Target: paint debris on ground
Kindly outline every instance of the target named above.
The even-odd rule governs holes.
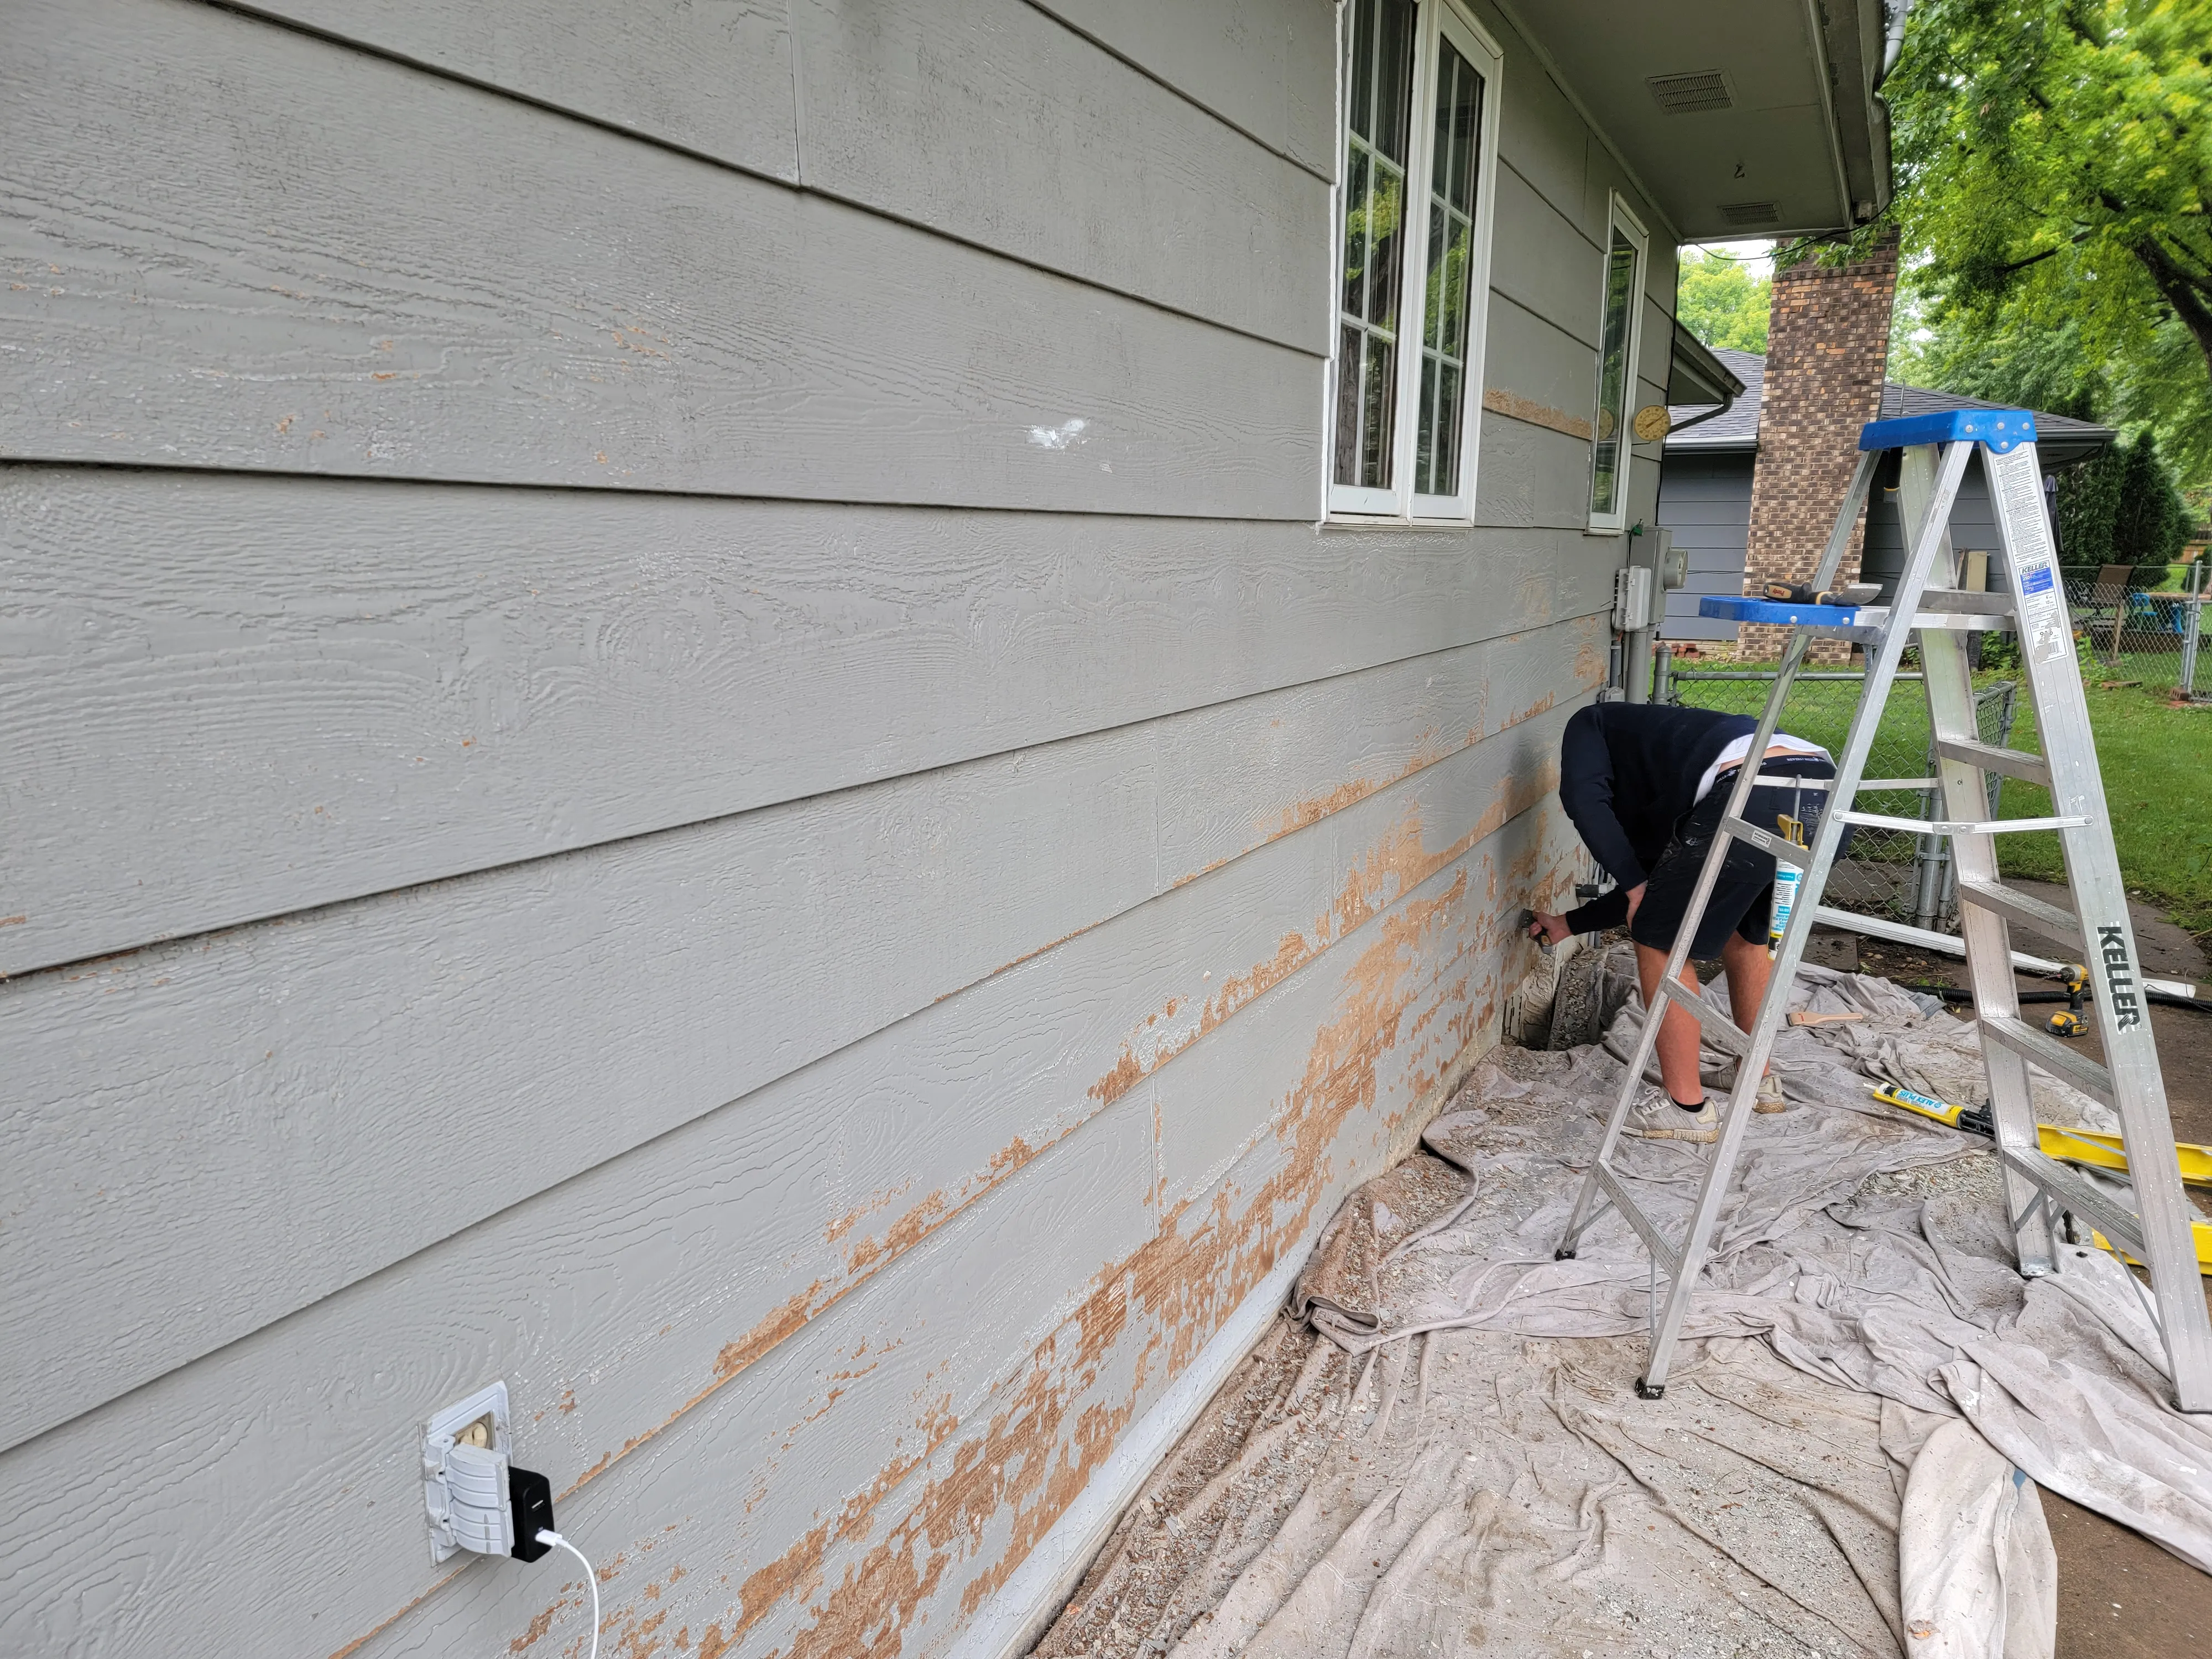
[[[2014,1269],[1999,1175],[1985,1143],[1879,1105],[1868,1085],[1885,1080],[1973,1106],[1986,1101],[1974,1028],[1884,981],[1807,968],[1796,1006],[1858,1018],[1785,1032],[1776,1053],[1790,1108],[1754,1120],[1679,1367],[1660,1401],[1636,1397],[1653,1284],[1646,1253],[1614,1215],[1589,1230],[1574,1261],[1552,1258],[1642,1019],[1637,1000],[1590,1015],[1605,1040],[1547,1051],[1498,1048],[1426,1131],[1421,1151],[1353,1194],[1316,1249],[1285,1316],[1153,1476],[1035,1652],[1038,1659],[1230,1659],[1230,1656],[1804,1656],[2027,1659],[2052,1653],[2055,1571],[2039,1486],[2110,1516],[2212,1571],[2212,1431],[2169,1408],[2159,1345],[2133,1279],[2101,1252],[2069,1247],[2059,1275],[2028,1282]],[[1655,1212],[1682,1224],[1706,1149],[1656,1141],[1630,1146],[1622,1160]],[[2058,1082],[2036,1079],[2038,1117],[2083,1127],[2111,1127],[2108,1111]],[[1708,1053],[1709,1082],[1727,1083],[1728,1062]]]

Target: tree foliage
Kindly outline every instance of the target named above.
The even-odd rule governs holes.
[[[2107,564],[2133,566],[2133,580],[2148,587],[2160,584],[2187,539],[2188,519],[2179,494],[2150,434],[2145,430],[2131,442],[2120,442],[2095,459],[2059,474],[2057,504],[2061,562],[2070,574],[2094,575]]]
[[[1771,296],[1771,277],[1753,277],[1741,259],[1695,248],[1684,250],[1679,263],[1677,316],[1705,346],[1762,354],[1766,350]]]
[[[2150,425],[2192,482],[2212,474],[2212,0],[1924,0],[1912,11],[1905,54],[1882,90],[1892,108],[1899,187],[1896,210],[1911,275],[1937,347],[1918,366],[1957,389],[1975,362],[2024,357],[2051,392],[2087,392],[2104,418]]]

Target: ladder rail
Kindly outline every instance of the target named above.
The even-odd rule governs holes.
[[[2170,1372],[2182,1410],[2212,1413],[2212,1317],[2208,1317],[2195,1252],[2192,1212],[2176,1172],[2176,1145],[2152,1030],[2142,996],[2141,961],[2118,862],[2072,630],[2042,505],[2040,475],[2033,443],[1988,456],[1986,465],[1997,527],[2019,605],[2019,638],[2056,813],[2082,816],[2085,826],[2059,831],[2069,891],[2093,974],[2102,981],[2092,1002],[2132,1170],[2142,1172],[2133,1184]]]
[[[1619,1095],[1555,1255],[1571,1258],[1584,1230],[1596,1216],[1603,1188],[1600,1173],[1614,1152],[1665,1018],[1662,992],[1651,998]],[[1737,769],[1723,816],[1740,818],[1778,723],[1789,687],[1810,647],[1810,636],[1798,630],[1785,647],[1779,672],[1755,731],[1745,764]],[[1692,891],[1685,922],[1669,951],[1660,981],[1677,980],[1729,849],[1729,836],[1716,835]],[[1817,579],[1824,585],[1832,581],[1849,544],[1850,531],[1868,495],[1879,457],[1863,451],[1846,490],[1844,509],[1823,552]],[[1623,1191],[1609,1194],[1634,1226],[1649,1224]]]
[[[1661,1395],[1720,1219],[1755,1100],[1813,926],[1839,915],[1820,903],[1844,837],[1854,823],[1876,821],[1850,808],[1910,642],[1918,641],[1931,738],[1931,789],[1943,813],[1912,828],[1949,836],[1961,885],[1961,938],[1976,1000],[1999,1160],[2021,1270],[2029,1277],[2060,1268],[2052,1224],[2057,1211],[2081,1213],[2150,1265],[2175,1401],[2184,1411],[2212,1412],[2212,1326],[2199,1285],[2191,1213],[2181,1192],[2173,1138],[2064,599],[2044,516],[2031,418],[2017,410],[1881,423],[1863,432],[1858,464],[1816,571],[1818,586],[1832,584],[1884,446],[1905,447],[1899,489],[1909,548],[1890,607],[1797,617],[1751,744],[1763,758],[1814,637],[1850,638],[1868,647],[1863,689],[1811,848],[1790,848],[1744,817],[1759,762],[1738,768],[1726,805],[1558,1254],[1568,1257],[1595,1217],[1616,1206],[1667,1276],[1638,1394]],[[1679,1246],[1636,1204],[1613,1160],[1661,1031],[1678,1006],[1697,1021],[1701,1036],[1737,1056],[1737,1073]],[[1804,880],[1776,951],[1766,993],[1752,1019],[1725,1018],[1680,976],[1726,857],[1737,842],[1802,866]],[[2106,985],[2094,1004],[2110,1065],[2100,1067],[2021,1021],[2009,929],[2014,921],[2079,940]],[[2032,1108],[2031,1066],[2111,1099],[2119,1113],[2139,1210],[2043,1154]],[[1981,742],[1963,634],[1982,625],[2015,629],[2045,753],[2038,757]],[[1947,527],[1966,465],[1983,457],[2012,582],[2008,594],[1962,593]],[[2032,824],[2061,834],[2073,915],[2002,885],[1996,836]],[[2045,819],[1993,821],[1987,814],[1987,776],[1994,773],[2047,786],[2053,808]]]
[[[1960,926],[1977,1014],[1983,1021],[1984,1067],[2008,1214],[2019,1266],[2025,1275],[2038,1276],[2052,1270],[2055,1245],[2041,1189],[2006,1154],[2035,1152],[2039,1146],[2027,1059],[2018,1049],[1989,1041],[1988,1019],[2017,1020],[2019,1009],[2007,918],[1994,910],[1962,903]],[[1956,746],[1979,741],[1970,668],[1960,635],[1932,629],[1919,635],[1925,698],[1943,816],[1968,821],[1965,831],[1950,835],[1953,859],[1962,886],[1998,884],[1995,836],[1975,832],[1990,814],[1984,775]],[[1941,573],[1945,588],[1955,585],[1957,562],[1948,535],[1948,510],[1932,514],[1932,459],[1925,449],[1914,448],[1901,457],[1899,501],[1901,517],[1911,534],[1936,529],[1932,576]]]
[[[1701,1275],[1756,1096],[1810,932],[1810,908],[1803,901],[1823,892],[1845,827],[1837,813],[1824,813],[1813,842],[1813,855],[1771,969],[1767,991],[1752,1023],[1743,1027],[1751,1039],[1747,1054],[1739,1060],[1736,1084],[1723,1113],[1713,1156],[1705,1169],[1687,1236],[1679,1253],[1680,1267],[1670,1279],[1664,1312],[1656,1322],[1640,1392],[1663,1391],[1698,1278]],[[1869,659],[1863,692],[1838,762],[1832,799],[1848,799],[1861,778],[1903,656],[1918,596],[1974,445],[1957,441],[1947,445],[1938,468],[1932,507],[1937,517],[1916,538],[1897,592],[1894,615],[1901,620],[1886,629]],[[1808,635],[1798,629],[1771,694],[1755,754],[1771,739]],[[1711,888],[1707,880],[1678,935],[1675,955],[1685,953]],[[1744,767],[1727,816],[1741,818],[1754,767]],[[1870,452],[1862,452],[1860,471],[1871,477]],[[1720,856],[1728,838],[1717,836],[1712,857]],[[1838,516],[1840,538],[1847,538],[1850,523]],[[1839,535],[1832,534],[1828,554],[1837,555]],[[1834,576],[1824,556],[1824,580]],[[1708,877],[1717,873],[1709,857]]]

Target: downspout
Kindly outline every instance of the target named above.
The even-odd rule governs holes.
[[[1739,393],[1724,392],[1723,401],[1711,410],[1689,420],[1671,425],[1667,434],[1669,438],[1684,431],[1726,414],[1734,407]]]
[[[1915,0],[1888,0],[1886,8],[1888,16],[1885,39],[1884,54],[1880,70],[1874,82],[1874,89],[1878,91],[1901,55],[1907,20]]]

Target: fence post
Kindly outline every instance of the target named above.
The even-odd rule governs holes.
[[[2204,596],[2203,578],[2208,555],[2200,556],[2191,566],[2187,598],[2184,600],[2187,612],[2184,635],[2179,688],[2183,699],[2194,698],[2193,683],[2198,653]]]
[[[1673,702],[1672,669],[1672,645],[1662,642],[1656,648],[1655,668],[1655,680],[1652,700],[1655,704],[1665,705]]]
[[[1991,741],[1993,746],[2002,749],[2008,748],[2016,719],[2018,684],[2017,680],[2005,680],[1989,689],[1990,694],[2002,693],[1998,703],[1998,727]],[[2000,818],[2004,775],[1993,771],[1986,774],[1989,793],[1989,811],[1991,820]]]
[[[1916,836],[1915,867],[1914,925],[1923,929],[1936,930],[1940,916],[1948,850],[1943,837],[1929,835]],[[1936,798],[1933,792],[1922,791],[1922,817],[1932,820],[1937,816]],[[1927,760],[1931,775],[1937,763],[1932,739]]]

